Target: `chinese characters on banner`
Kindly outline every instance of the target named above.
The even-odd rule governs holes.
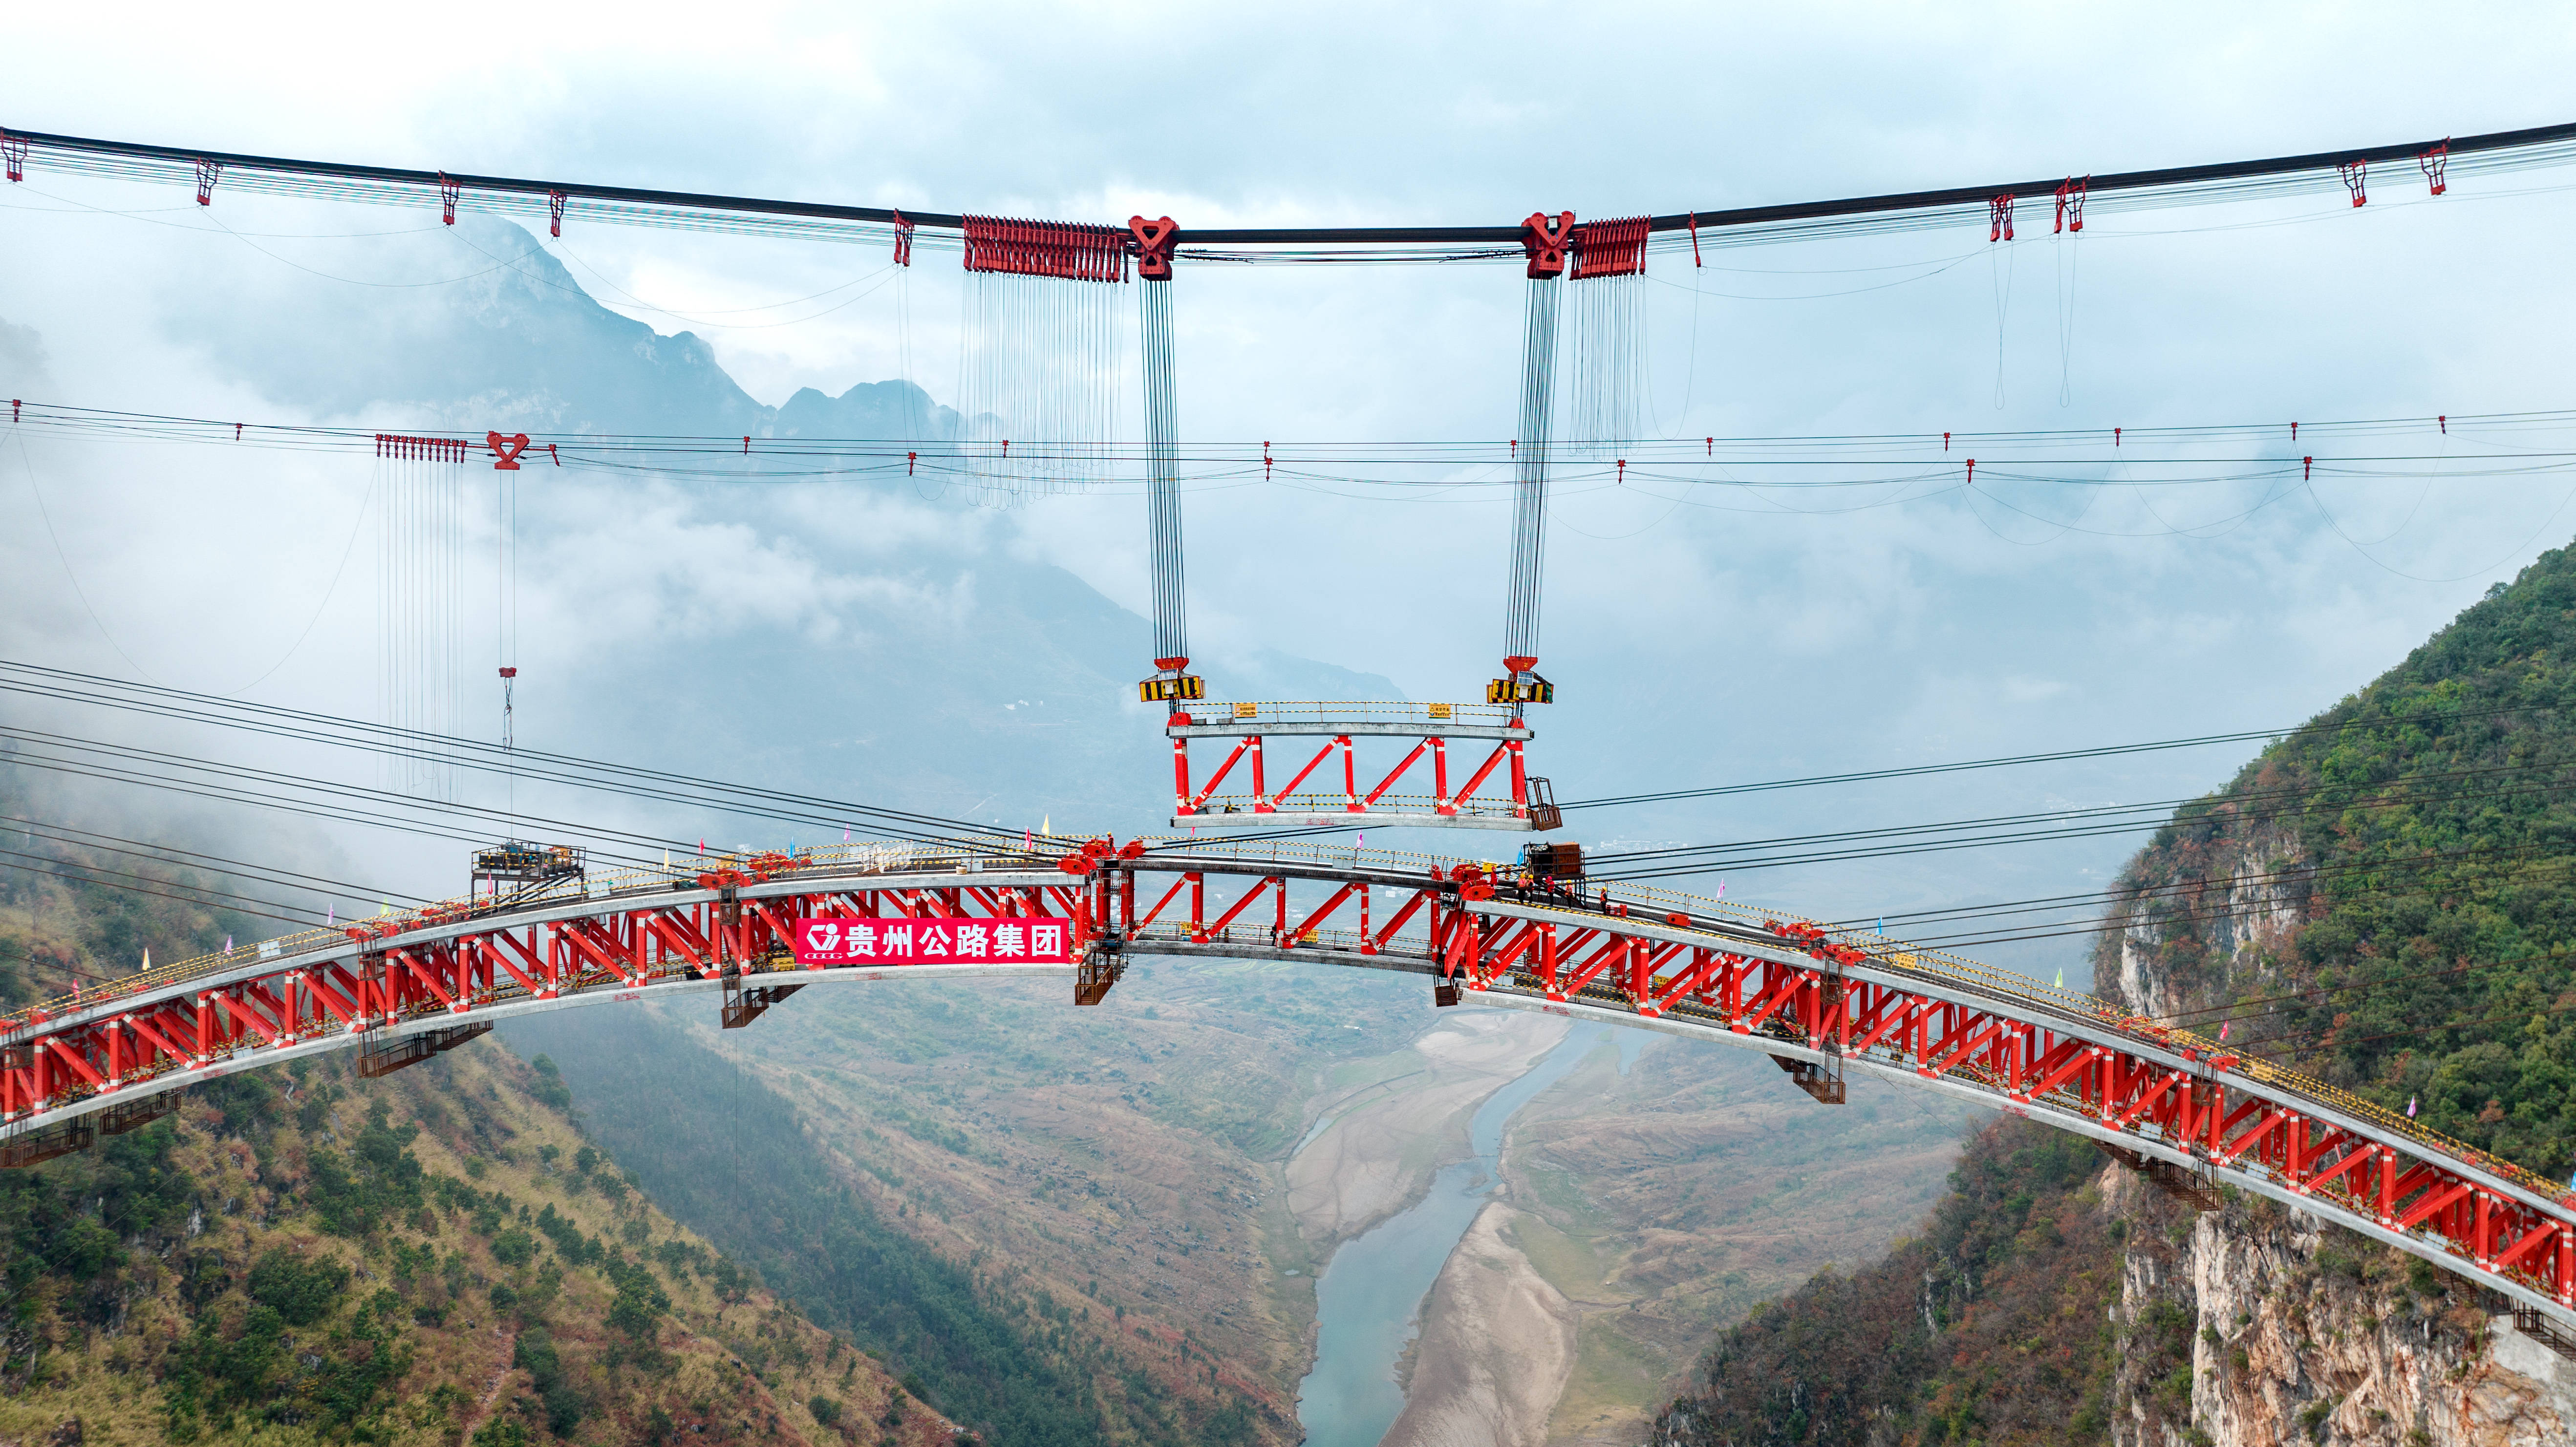
[[[1072,956],[1071,921],[1058,918],[968,920],[927,918],[885,919],[804,918],[794,925],[794,951],[799,965],[834,966],[939,963],[1070,963]]]

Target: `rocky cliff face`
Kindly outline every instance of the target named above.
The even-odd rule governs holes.
[[[2199,1211],[2116,1166],[2104,1173],[2104,1201],[2122,1240],[2111,1438],[2122,1447],[2256,1447],[2299,1442],[2397,1447],[2491,1447],[2576,1441],[2576,1364],[2512,1328],[2512,1317],[2475,1288],[2429,1265],[2263,1199],[2232,1196],[2221,1210]],[[2145,851],[2124,880],[2119,904],[2129,920],[2098,952],[2103,993],[2157,1017],[2209,1016],[2230,1004],[2291,994],[2314,977],[2300,966],[2299,936],[2324,905],[2313,890],[2315,857],[2279,822],[2252,823],[2223,803],[2205,831],[2182,830]],[[2245,792],[2267,788],[2272,769],[2259,768]]]
[[[2261,1447],[2300,1442],[2376,1447],[2518,1447],[2576,1442],[2576,1365],[2513,1329],[2511,1315],[2490,1312],[2478,1290],[2419,1261],[2258,1197],[2233,1198],[2219,1210],[2200,1211],[2170,1198],[2122,1167],[2104,1173],[2104,1207],[2122,1238],[2120,1290],[2112,1315],[2119,1340],[2110,1437],[2121,1447]]]

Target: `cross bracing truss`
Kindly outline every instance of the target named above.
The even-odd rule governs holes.
[[[1235,702],[1176,709],[1165,724],[1174,749],[1174,827],[1435,827],[1543,831],[1562,826],[1547,780],[1527,773],[1525,747],[1533,734],[1517,707],[1467,704]],[[1203,781],[1194,780],[1190,749],[1192,740],[1236,741]],[[1384,770],[1358,761],[1360,739],[1412,745]],[[1449,750],[1453,741],[1467,744],[1454,770]],[[1275,769],[1267,755],[1275,744],[1282,756]],[[1237,792],[1218,792],[1231,781]]]
[[[2023,977],[1885,939],[1634,887],[1568,889],[1466,863],[1268,840],[1214,847],[1093,843],[1062,857],[997,840],[987,849],[860,846],[566,882],[499,907],[455,903],[192,960],[46,1005],[0,1031],[0,1164],[27,1164],[147,1122],[190,1082],[329,1050],[357,1048],[373,1074],[426,1058],[515,1013],[722,992],[728,1018],[747,1020],[806,985],[903,979],[1074,976],[1078,1003],[1098,1002],[1134,956],[1262,958],[1431,974],[1440,997],[1612,1022],[1769,1053],[1820,1099],[1838,1099],[1845,1074],[1868,1074],[2000,1108],[2303,1210],[2410,1252],[2576,1327],[2576,1198],[2564,1188],[2333,1088]],[[824,917],[1064,920],[1081,948],[1073,965],[981,960],[800,969],[789,945],[797,918]]]

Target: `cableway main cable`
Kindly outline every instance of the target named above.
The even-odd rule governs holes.
[[[20,130],[0,133],[25,152],[23,167],[195,186],[201,202],[211,205],[215,187],[406,206],[439,201],[450,218],[462,197],[484,210],[547,220],[557,236],[567,215],[613,223],[912,245],[915,237],[972,254],[965,215],[718,194],[296,159]],[[2083,183],[2091,212],[2249,199],[2336,187],[2343,167],[2444,157],[2454,181],[2476,174],[2564,164],[2576,159],[2576,123],[2201,165],[2091,174]],[[1640,219],[1661,248],[1797,240],[1825,234],[1869,234],[1980,222],[2000,198],[2053,198],[2072,178],[2048,178],[1761,206],[1679,211]],[[1255,263],[1504,261],[1521,259],[1522,229],[1516,225],[1181,228],[1161,243],[1166,255],[1188,261],[1235,265]]]

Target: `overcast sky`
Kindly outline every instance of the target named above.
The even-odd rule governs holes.
[[[1,126],[253,152],[650,186],[1106,221],[1507,224],[1537,208],[1626,215],[2225,160],[2576,120],[2565,9],[2137,7],[2128,23],[2074,7],[1278,7],[887,7],[566,9],[469,5],[263,18],[190,6],[127,14],[111,37],[76,9],[20,14],[0,60]],[[2576,535],[2570,476],[2144,490],[2020,484],[1931,496],[1569,487],[1553,530],[1544,668],[1564,690],[1536,749],[1564,796],[2292,724],[2360,685],[2538,551]],[[2481,179],[2434,201],[2411,170],[2382,167],[2358,211],[2334,188],[2260,204],[2101,215],[2072,243],[2025,209],[2018,243],[1990,247],[1982,224],[1873,239],[1711,250],[1706,268],[1659,253],[1649,285],[1654,427],[1670,437],[2278,422],[2262,456],[2295,457],[2289,421],[2562,407],[2573,167]],[[479,253],[427,213],[221,195],[211,219],[174,191],[36,175],[0,195],[0,365],[12,390],[81,406],[294,420],[320,411],[292,385],[384,345],[386,318],[437,311]],[[348,545],[361,479],[270,459],[155,460],[38,451],[0,460],[12,654],[233,689],[293,646]],[[1452,440],[1509,436],[1519,334],[1517,267],[1189,269],[1176,284],[1184,434],[1209,439]],[[1470,697],[1497,653],[1506,496],[1492,487],[1411,503],[1283,487],[1193,493],[1189,507],[1193,625],[1212,677],[1268,648],[1388,676],[1414,697]],[[960,299],[950,252],[881,287],[886,257],[859,247],[581,225],[551,249],[591,294],[666,334],[690,329],[760,402],[907,374],[953,399]],[[2136,765],[1585,824],[1589,837],[1696,839],[2186,793],[2224,781],[2243,750]],[[1132,499],[1078,498],[936,526],[954,547],[1062,565],[1128,608],[1144,604],[1141,511]],[[2129,842],[1782,878],[1826,910],[2097,885]],[[733,522],[695,510],[597,521],[599,548],[647,547],[703,597],[750,577],[768,594],[801,586],[762,559],[797,553],[776,517]],[[264,687],[278,701],[357,706],[367,628],[333,618]],[[687,632],[669,616],[538,600],[563,654]],[[818,603],[747,609],[789,642],[849,600],[866,559],[803,556]],[[324,420],[410,420],[389,396]],[[60,469],[52,515],[25,484],[28,469]],[[93,596],[66,599],[55,537]]]

